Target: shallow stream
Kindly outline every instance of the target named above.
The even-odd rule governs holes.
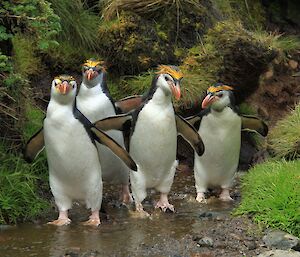
[[[128,209],[124,206],[120,207],[115,200],[109,200],[118,197],[115,187],[112,187],[104,193],[104,204],[107,215],[102,219],[102,223],[99,228],[86,227],[79,223],[87,219],[89,213],[81,206],[76,205],[69,214],[73,224],[63,227],[56,227],[49,225],[44,225],[48,220],[42,220],[33,224],[21,224],[17,226],[7,227],[0,229],[0,257],[39,256],[39,257],[50,256],[95,256],[191,256],[194,250],[189,244],[185,239],[190,236],[208,227],[213,227],[217,225],[218,220],[200,219],[199,215],[209,211],[221,216],[228,215],[234,206],[234,204],[223,203],[216,199],[211,201],[206,205],[201,205],[193,201],[195,194],[193,173],[178,172],[170,194],[170,202],[175,205],[176,213],[162,213],[158,210],[154,211],[152,199],[157,200],[159,195],[151,192],[149,197],[145,204],[146,210],[152,214],[150,219],[141,219],[133,218]],[[52,218],[56,218],[56,214],[52,213]]]

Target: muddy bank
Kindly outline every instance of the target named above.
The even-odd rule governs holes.
[[[150,197],[146,200],[145,207],[151,214],[151,219],[136,219],[132,217],[129,210],[125,207],[120,206],[116,200],[118,196],[118,191],[114,186],[106,187],[104,197],[104,203],[106,214],[102,214],[102,224],[98,229],[81,226],[80,222],[86,220],[89,214],[82,206],[75,204],[70,216],[73,221],[70,226],[59,228],[43,224],[49,219],[57,217],[55,212],[49,213],[46,219],[37,220],[34,224],[22,224],[18,226],[0,230],[0,256],[9,256],[14,257],[25,256],[160,256],[254,256],[264,251],[260,230],[249,219],[238,217],[232,217],[230,213],[240,200],[238,179],[232,194],[235,199],[235,203],[222,203],[214,197],[214,192],[209,193],[212,197],[207,205],[201,205],[193,201],[195,194],[193,174],[189,172],[177,172],[174,185],[170,194],[170,199],[177,209],[175,214],[153,211],[153,202],[159,198],[154,192],[150,192]]]

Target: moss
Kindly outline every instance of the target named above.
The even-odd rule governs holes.
[[[31,76],[37,75],[42,72],[43,68],[42,61],[41,63],[41,58],[36,55],[37,50],[34,43],[34,40],[29,37],[22,34],[17,34],[12,38],[13,48],[13,55],[14,69],[15,73],[20,73],[23,77],[27,78]]]
[[[275,127],[271,130],[268,138],[269,146],[273,152],[273,153],[276,158],[280,158],[295,159],[300,158],[300,104],[298,104],[292,112],[283,119],[278,122]]]
[[[240,206],[235,210],[235,214],[241,215],[248,214],[257,222],[266,226],[283,230],[298,236],[300,235],[300,208],[299,210],[300,200],[299,196],[300,192],[300,186],[299,182],[300,172],[300,161],[287,162],[283,161],[279,162],[269,162],[262,164],[256,166],[249,171],[249,173],[242,178],[242,201]]]
[[[275,56],[275,52],[267,45],[260,42],[253,37],[249,31],[244,28],[240,21],[226,20],[215,24],[213,28],[209,29],[202,43],[195,46],[189,50],[189,53],[183,64],[183,69],[192,74],[196,74],[202,77],[203,81],[207,86],[218,81],[229,84],[234,87],[238,104],[247,96],[256,90],[259,84],[259,77],[266,69],[269,63]],[[201,90],[206,86],[202,85]]]
[[[142,17],[132,13],[126,13],[122,12],[119,17],[110,22],[104,22],[99,28],[98,52],[105,58],[111,71],[120,75],[129,74],[127,75],[136,74],[145,71],[151,67],[155,66],[159,63],[173,63],[177,61],[173,53],[173,46],[164,40],[160,32],[159,36],[157,32],[154,28],[154,22],[143,20]]]
[[[199,1],[189,0],[163,1],[117,1],[114,0],[110,1],[106,1],[106,6],[103,10],[102,14],[106,19],[101,24],[99,28],[99,43],[97,48],[102,56],[106,58],[110,68],[114,73],[130,75],[135,75],[139,73],[155,67],[159,64],[178,64],[186,54],[186,49],[191,47],[200,40],[202,35],[212,23],[211,18],[212,8],[209,2],[199,3]]]
[[[52,73],[58,74],[65,73],[77,71],[80,72],[81,68],[81,64],[87,59],[92,57],[100,59],[103,58],[96,53],[84,48],[77,47],[73,45],[66,41],[62,41],[64,42],[60,42],[60,48],[52,48],[48,49],[46,55],[44,56],[44,60]]]

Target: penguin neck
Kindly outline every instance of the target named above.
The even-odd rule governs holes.
[[[159,86],[154,93],[152,97],[153,104],[154,103],[158,105],[166,105],[171,104],[171,93],[167,95],[165,93]]]
[[[73,113],[74,105],[75,107],[75,98],[71,100],[69,99],[51,99],[48,106],[47,111],[47,112],[54,113],[58,110],[69,113]]]
[[[102,93],[104,93],[104,91],[102,87],[104,76],[103,71],[102,73],[92,80],[91,81],[87,80],[84,76],[83,80],[79,94],[82,95],[98,95]]]

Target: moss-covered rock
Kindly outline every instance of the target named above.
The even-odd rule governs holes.
[[[233,86],[238,103],[255,91],[259,85],[259,80],[260,76],[267,68],[271,60],[275,58],[276,52],[267,45],[260,42],[252,36],[251,32],[245,29],[239,21],[228,20],[219,22],[211,29],[209,29],[204,39],[204,43],[190,49],[189,56],[185,59],[183,67],[188,73],[197,74],[199,77],[198,83],[201,93],[208,85],[219,81],[227,84]],[[202,82],[200,79],[202,76]]]

